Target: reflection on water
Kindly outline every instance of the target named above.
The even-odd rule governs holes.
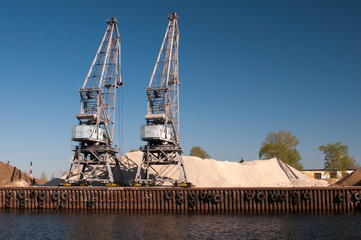
[[[7,239],[116,239],[223,239],[343,239],[347,238],[354,239],[359,238],[361,231],[359,227],[361,213],[337,214],[271,214],[231,213],[227,214],[181,213],[165,213],[106,211],[82,211],[78,212],[70,211],[24,210],[0,210],[0,239]]]

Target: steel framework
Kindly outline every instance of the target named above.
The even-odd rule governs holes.
[[[165,183],[176,185],[181,185],[187,182],[182,156],[183,150],[179,144],[179,80],[178,57],[179,33],[177,20],[179,16],[174,12],[168,17],[169,22],[161,47],[148,87],[146,88],[147,96],[147,104],[146,125],[141,126],[141,140],[148,142],[147,145],[140,148],[143,153],[142,163],[138,167],[135,182],[136,185],[162,185]]]
[[[70,183],[84,183],[89,184],[93,182],[110,183],[114,183],[113,171],[114,167],[119,169],[119,164],[116,158],[116,149],[112,146],[114,129],[115,111],[116,89],[123,84],[121,78],[120,55],[120,38],[117,26],[117,19],[113,18],[107,22],[108,26],[98,50],[82,87],[79,91],[80,93],[80,113],[76,116],[79,121],[79,125],[73,126],[72,133],[72,140],[80,142],[74,150],[75,153],[70,162],[66,177],[65,182]]]

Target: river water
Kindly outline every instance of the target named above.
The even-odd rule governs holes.
[[[359,239],[361,235],[361,213],[335,214],[285,214],[225,213],[210,214],[200,213],[163,213],[108,211],[84,211],[80,212],[68,211],[24,210],[0,210],[0,239],[328,239]]]

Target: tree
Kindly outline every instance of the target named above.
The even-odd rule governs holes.
[[[40,179],[46,181],[47,181],[47,177],[45,172],[42,172],[41,175]]]
[[[210,157],[210,155],[204,150],[200,147],[196,146],[193,146],[191,150],[190,151],[190,156],[194,156],[204,159],[209,159]]]
[[[347,169],[359,168],[358,164],[353,157],[349,156],[348,150],[348,146],[344,144],[343,146],[341,142],[337,142],[335,143],[328,143],[327,145],[323,145],[318,148],[319,150],[325,154],[324,161],[325,159],[324,167],[326,171],[330,173],[330,177],[332,178],[336,178],[337,176],[337,171],[342,171],[344,174]]]
[[[55,177],[54,173],[53,172],[50,179],[54,179]]]
[[[299,140],[294,136],[293,136],[291,132],[287,132],[283,130],[279,130],[278,133],[272,132],[268,133],[265,140],[262,142],[261,147],[259,153],[259,159],[265,159],[276,158],[282,161],[299,170],[303,170],[303,165],[300,163],[301,157],[299,153],[296,149],[296,147],[299,143]]]

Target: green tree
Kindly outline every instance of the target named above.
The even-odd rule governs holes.
[[[294,136],[293,136],[291,132],[287,132],[283,130],[279,130],[278,133],[272,132],[268,133],[265,140],[262,142],[261,147],[259,153],[259,159],[265,159],[276,158],[282,161],[299,170],[303,170],[303,166],[301,163],[301,157],[299,153],[296,149],[296,147],[299,143],[299,140]]]
[[[41,175],[40,179],[46,181],[47,181],[47,177],[45,172],[42,172]]]
[[[55,177],[54,173],[53,172],[50,179],[54,179]]]
[[[319,150],[325,154],[324,161],[325,159],[324,166],[325,170],[330,173],[330,177],[332,178],[336,178],[337,176],[337,171],[342,171],[344,174],[347,169],[359,168],[358,164],[353,157],[349,156],[348,150],[348,146],[344,144],[343,146],[341,142],[337,142],[335,143],[328,143],[327,145],[323,145],[318,148]]]
[[[191,150],[190,151],[190,156],[194,156],[204,159],[209,159],[210,157],[210,155],[204,150],[200,147],[196,146],[193,146]]]

